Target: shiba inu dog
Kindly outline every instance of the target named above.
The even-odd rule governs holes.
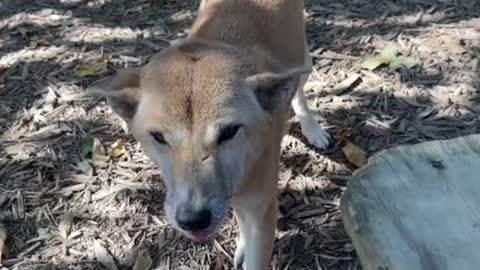
[[[141,143],[148,156],[160,166],[167,189],[165,207],[168,219],[175,227],[194,240],[200,241],[210,238],[220,226],[232,207],[240,229],[234,265],[249,270],[265,270],[269,265],[276,230],[277,188],[281,140],[285,132],[291,105],[299,119],[302,132],[309,141],[320,149],[329,145],[329,136],[316,122],[308,108],[303,91],[303,87],[311,70],[311,61],[307,46],[303,11],[304,5],[302,0],[203,0],[200,5],[199,14],[186,38],[176,41],[168,48],[157,54],[144,67],[121,70],[110,80],[91,88],[92,92],[106,97],[113,110],[126,120],[134,137]]]

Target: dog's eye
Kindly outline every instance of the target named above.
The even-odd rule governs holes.
[[[157,143],[162,144],[168,144],[165,139],[162,133],[157,131],[153,131],[151,132],[150,133],[150,134]]]
[[[217,143],[220,144],[233,138],[237,133],[241,126],[242,125],[231,125],[222,129],[219,136],[217,140]]]

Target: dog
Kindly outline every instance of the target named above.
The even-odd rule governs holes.
[[[174,227],[196,242],[209,239],[221,225],[232,207],[240,229],[233,266],[250,270],[264,270],[269,266],[276,230],[277,206],[277,189],[281,141],[285,133],[291,107],[298,118],[304,136],[318,148],[328,147],[330,135],[318,125],[307,106],[303,89],[312,68],[307,45],[303,13],[304,3],[300,0],[203,0],[200,5],[198,15],[187,37],[178,40],[169,47],[153,56],[144,67],[120,70],[112,79],[90,88],[91,93],[105,97],[112,110],[126,121],[133,135],[141,144],[148,156],[159,165],[167,190],[165,209],[167,217]]]

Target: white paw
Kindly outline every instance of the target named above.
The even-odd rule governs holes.
[[[245,248],[244,241],[243,241],[240,239],[238,239],[234,257],[234,269],[245,269]]]
[[[310,143],[321,150],[326,149],[330,145],[332,138],[330,134],[321,128],[317,122],[312,118],[307,118],[300,121],[302,133]]]

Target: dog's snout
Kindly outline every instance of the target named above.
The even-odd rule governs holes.
[[[176,219],[179,226],[184,230],[195,232],[207,229],[211,224],[212,216],[211,212],[207,209],[195,210],[189,208],[183,207],[178,210],[176,214]]]

